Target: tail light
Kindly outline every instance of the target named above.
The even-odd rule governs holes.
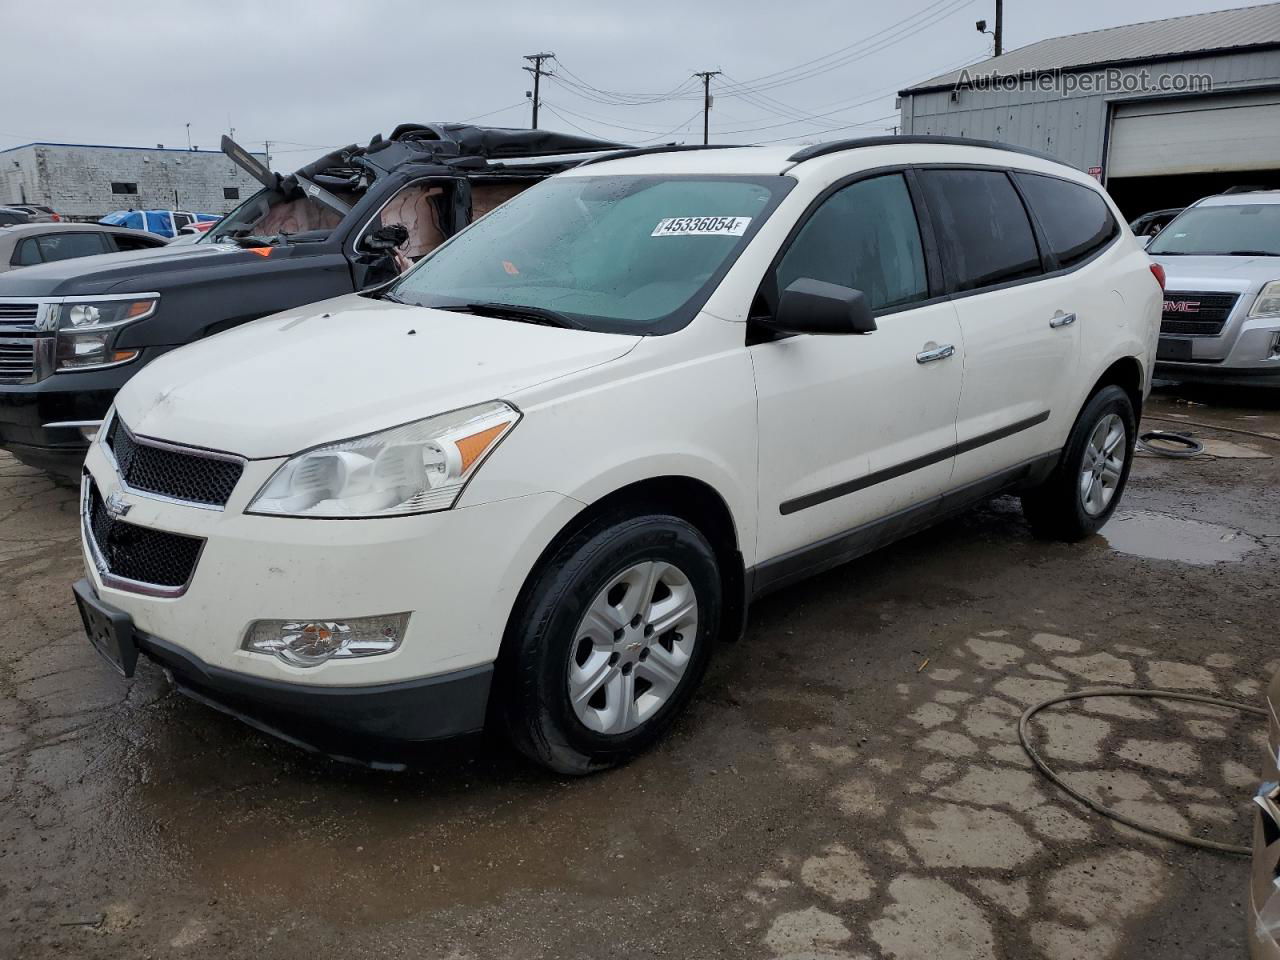
[[[56,213],[51,213],[52,222],[61,222],[62,220],[61,216]]]
[[[1163,266],[1157,263],[1151,263],[1150,268],[1151,272],[1159,284],[1162,291],[1166,288],[1166,274]]]

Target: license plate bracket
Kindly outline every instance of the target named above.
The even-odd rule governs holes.
[[[1157,360],[1174,361],[1192,361],[1192,340],[1184,338],[1166,337],[1161,336],[1158,343]]]
[[[73,591],[87,637],[101,656],[126,678],[134,676],[138,654],[132,619],[128,614],[105,603],[98,597],[92,586],[87,580],[82,579],[73,584]]]

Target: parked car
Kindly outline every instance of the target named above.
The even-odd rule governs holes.
[[[216,221],[204,221],[187,225],[181,228],[176,236],[169,241],[170,245],[185,245],[195,243],[215,225]]]
[[[152,249],[165,245],[165,239],[141,231],[100,226],[93,224],[38,222],[0,228],[0,273],[45,263],[111,253]]]
[[[1157,374],[1180,381],[1280,386],[1280,189],[1250,193],[1238,192],[1206,198],[1189,207],[1152,241],[1146,250],[1166,271],[1168,287],[1164,301]]]
[[[1255,806],[1250,893],[1250,957],[1254,960],[1280,960],[1280,884],[1277,880],[1280,875],[1280,758],[1280,688],[1280,674],[1275,674],[1267,691],[1268,717],[1268,748],[1261,758],[1261,783],[1254,798]]]
[[[1178,207],[1159,210],[1146,213],[1132,221],[1129,225],[1133,233],[1139,237],[1154,237],[1185,208]]]
[[[44,265],[0,275],[0,341],[6,362],[0,374],[0,446],[20,459],[72,480],[78,478],[87,442],[82,434],[104,418],[117,389],[148,362],[169,350],[280,310],[384,283],[476,217],[524,188],[591,155],[620,145],[544,131],[507,130],[449,124],[401,126],[388,138],[336,151],[286,177],[272,172],[228,140],[226,149],[265,186],[193,244],[168,246],[99,260]]]
[[[0,206],[0,226],[30,223],[30,216],[25,211],[10,207]]]
[[[27,213],[31,222],[61,222],[62,218],[50,206],[31,204],[10,204],[11,207]]]
[[[124,210],[110,213],[98,221],[100,224],[120,226],[150,232],[169,239],[177,236],[180,230],[191,224],[199,222],[213,223],[220,219],[217,215],[192,213],[184,211],[162,210]]]
[[[804,147],[639,150],[585,163],[513,198],[381,290],[300,307],[161,357],[125,385],[86,459],[82,499],[86,570],[75,591],[93,642],[128,676],[140,653],[164,665],[182,690],[302,743],[354,735],[368,758],[389,741],[419,741],[477,730],[491,718],[536,762],[573,775],[617,764],[654,742],[689,702],[717,640],[737,637],[750,598],[850,559],[1001,491],[1018,490],[1034,531],[1075,541],[1107,522],[1124,489],[1155,352],[1161,295],[1158,274],[1104,192],[1090,177],[1042,155],[959,139],[889,137]],[[133,294],[122,311],[153,307]]]

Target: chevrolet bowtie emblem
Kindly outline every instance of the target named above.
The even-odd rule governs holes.
[[[116,491],[111,493],[105,502],[105,508],[110,518],[117,520],[122,518],[128,514],[131,509],[132,505],[126,502],[119,491]]]

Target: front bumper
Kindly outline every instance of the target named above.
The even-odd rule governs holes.
[[[1211,383],[1253,386],[1280,386],[1280,356],[1276,356],[1277,337],[1280,333],[1280,319],[1267,317],[1247,319],[1239,323],[1229,321],[1221,336],[1191,338],[1192,362],[1158,360],[1155,368],[1156,376],[1186,382]]]
[[[124,490],[101,444],[91,446],[84,466],[104,499],[115,493],[128,508],[127,523],[205,540],[186,589],[179,596],[155,596],[107,583],[86,546],[84,554],[87,577],[101,601],[129,615],[136,630],[196,659],[202,666],[196,675],[227,676],[311,688],[351,688],[422,681],[494,663],[518,594],[545,547],[583,506],[578,501],[552,493],[540,493],[415,516],[354,520],[322,520],[246,515],[245,507],[282,461],[249,461],[225,509],[206,509]],[[256,620],[347,619],[410,612],[408,627],[399,648],[388,654],[330,661],[311,667],[297,667],[270,655],[241,649],[249,625]]]
[[[211,666],[173,643],[141,634],[136,638],[140,652],[164,669],[180,693],[241,720],[255,728],[308,749],[368,759],[371,748],[426,742],[478,732],[483,729],[493,670],[488,664],[426,678],[367,686],[315,686],[252,677]]]
[[[103,420],[119,388],[150,359],[162,352],[148,350],[135,361],[121,366],[94,371],[55,374],[31,384],[0,384],[0,447],[7,450],[24,463],[73,479],[79,477],[88,444],[77,428],[46,428],[44,424]]]

